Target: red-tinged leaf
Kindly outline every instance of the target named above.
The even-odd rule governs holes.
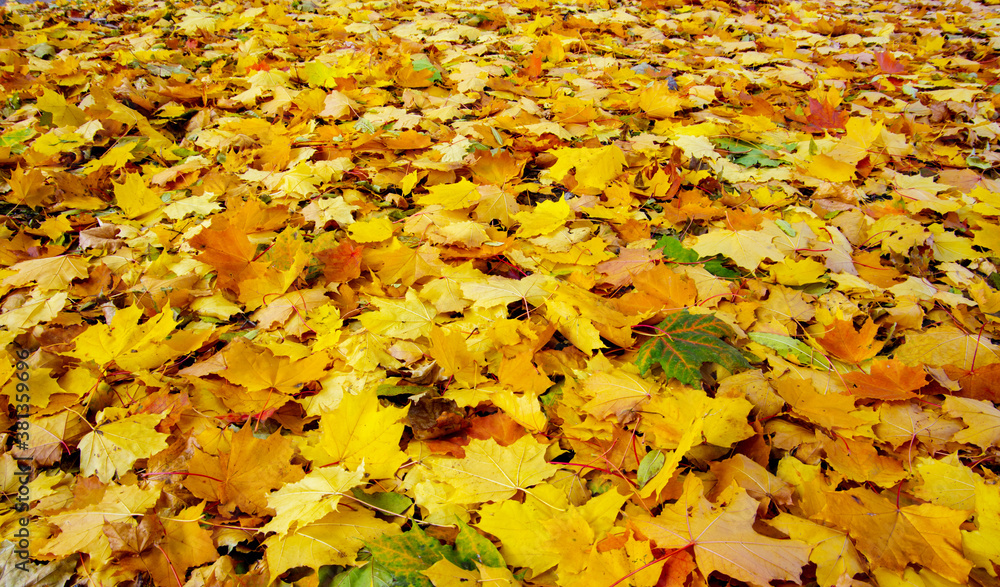
[[[483,440],[491,438],[502,446],[508,446],[526,433],[524,428],[503,412],[500,412],[486,416],[473,418],[471,427],[468,432],[469,437]]]
[[[339,243],[337,247],[317,252],[315,256],[322,264],[323,275],[327,282],[345,283],[359,277],[362,257],[364,247],[358,246],[347,239]]]
[[[875,57],[881,72],[885,74],[904,73],[905,69],[904,65],[897,61],[890,51],[875,51]]]
[[[701,380],[700,368],[704,363],[716,362],[731,371],[750,366],[738,350],[722,340],[723,336],[731,335],[731,330],[725,323],[709,314],[692,314],[687,309],[671,314],[655,327],[656,335],[641,346],[635,359],[642,375],[646,375],[653,363],[658,363],[666,375],[693,386]]]
[[[806,118],[807,122],[813,126],[821,130],[841,130],[845,128],[846,121],[844,114],[827,101],[820,102],[814,98],[809,98],[809,113]]]
[[[857,398],[874,399],[886,401],[903,400],[916,397],[915,391],[919,390],[927,384],[926,374],[923,368],[907,366],[901,362],[894,359],[876,361],[872,364],[870,374],[859,371],[844,374],[844,379],[850,386],[849,392]]]

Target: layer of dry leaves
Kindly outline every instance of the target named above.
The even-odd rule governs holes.
[[[970,2],[684,2],[402,1],[191,2],[113,0],[0,7],[0,174],[0,319],[2,414],[0,584],[205,586],[434,585],[684,586],[791,583],[821,586],[996,585],[1000,553],[998,288],[1000,185],[995,181],[1000,21],[996,6]],[[31,466],[29,511],[15,512],[19,463]],[[709,341],[729,370],[685,349],[693,335]],[[19,570],[15,545],[25,515],[32,561]],[[28,373],[29,417],[17,417],[19,373]],[[16,350],[31,352],[18,369]]]

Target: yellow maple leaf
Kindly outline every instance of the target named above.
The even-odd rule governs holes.
[[[377,218],[377,219],[361,221],[352,223],[348,229],[349,234],[353,240],[359,243],[372,243],[384,241],[392,236],[394,231],[394,227],[391,221],[387,218]]]
[[[498,276],[488,276],[481,280],[462,283],[460,287],[465,298],[473,302],[473,307],[490,308],[507,305],[513,302],[522,300],[531,305],[539,305],[552,294],[544,288],[551,278],[539,273],[535,273],[519,280]]]
[[[114,361],[124,368],[130,370],[150,369],[162,365],[165,361],[186,351],[179,351],[164,343],[177,324],[169,308],[140,325],[139,320],[143,314],[143,310],[137,306],[130,306],[116,312],[110,324],[98,324],[91,326],[75,339],[76,349],[64,354],[83,360],[92,360],[99,365],[105,365]]]
[[[671,140],[671,143],[678,147],[690,158],[696,160],[717,160],[721,158],[714,145],[708,137],[703,135],[687,134],[682,134],[676,138]]]
[[[770,269],[772,275],[778,283],[789,286],[800,286],[819,282],[822,276],[826,274],[827,269],[824,264],[809,258],[798,260],[794,260],[786,257],[782,262],[772,265]]]
[[[596,191],[603,190],[621,173],[626,162],[624,154],[615,144],[603,147],[595,148],[560,148],[550,152],[557,157],[557,162],[549,170],[550,175],[558,181],[562,181],[572,169],[576,169],[575,176],[576,180],[581,187]]]
[[[46,87],[42,94],[37,100],[37,107],[39,111],[51,113],[53,123],[59,126],[71,126],[76,127],[82,125],[87,122],[87,115],[83,110],[67,101],[63,96]]]
[[[974,98],[982,92],[980,90],[965,88],[952,88],[948,89],[928,91],[922,92],[932,99],[940,102],[953,101],[958,102],[971,103]]]
[[[782,513],[767,522],[768,524],[780,530],[791,538],[812,545],[812,550],[808,559],[817,565],[816,579],[820,587],[832,587],[848,581],[857,574],[863,572],[867,568],[847,535],[839,531],[787,513]]]
[[[376,334],[407,339],[412,339],[429,334],[436,316],[436,311],[419,299],[414,289],[408,289],[403,300],[388,298],[373,298],[372,303],[380,310],[363,314],[359,320],[367,329]]]
[[[163,203],[158,194],[148,187],[141,174],[127,174],[122,184],[114,183],[115,200],[127,218],[137,218],[161,207]]]
[[[945,230],[941,224],[932,224],[928,228],[932,235],[931,244],[935,259],[941,262],[948,262],[977,259],[982,255],[971,247],[975,243],[968,238],[959,236],[952,232]]]
[[[211,194],[203,194],[199,196],[193,196],[174,201],[163,208],[165,215],[172,220],[179,220],[190,215],[207,216],[212,213],[222,210],[222,206],[216,201],[217,197]]]
[[[546,300],[545,308],[546,316],[558,324],[560,332],[577,348],[587,353],[591,353],[597,349],[603,348],[607,345],[601,340],[601,333],[589,317],[578,316],[573,304],[568,301],[557,299]]]
[[[533,209],[520,212],[513,215],[513,219],[520,223],[517,233],[517,237],[526,238],[547,234],[565,226],[565,222],[571,217],[572,212],[568,204],[562,200],[556,201],[544,201]]]
[[[169,435],[155,431],[155,426],[166,416],[163,414],[139,414],[103,424],[99,424],[93,431],[84,436],[79,445],[81,457],[81,470],[84,475],[96,474],[103,483],[109,482],[115,474],[121,475],[130,470],[138,459],[145,458],[167,447],[166,439]],[[107,407],[101,414],[100,418],[106,418],[121,410]]]
[[[982,448],[987,449],[1000,443],[1000,411],[990,402],[955,396],[947,396],[943,405],[943,411],[953,417],[959,418],[966,424],[967,428],[956,433],[951,439],[956,442],[973,444]]]
[[[975,514],[976,531],[962,530],[963,553],[978,566],[989,569],[996,564],[1000,564],[1000,488],[995,484],[987,484],[981,477],[973,473],[975,505]]]
[[[266,549],[267,571],[269,575],[268,584],[273,583],[277,577],[290,568],[306,566],[318,570],[320,566],[333,564],[351,565],[356,562],[358,553],[364,544],[382,536],[393,536],[401,533],[398,525],[376,518],[372,511],[365,509],[336,511],[312,523],[285,535],[278,534],[263,541]]]
[[[462,568],[447,560],[442,558],[421,573],[430,580],[435,587],[459,587],[481,583],[481,578],[479,574]]]
[[[850,490],[826,493],[826,505],[819,518],[846,530],[855,541],[858,550],[866,557],[873,568],[882,567],[901,575],[908,565],[916,562],[953,581],[964,582],[972,566],[971,562],[965,559],[962,552],[962,539],[959,527],[968,518],[968,513],[930,504],[913,505],[900,507],[891,501],[865,488],[855,488]]]
[[[784,254],[772,243],[773,237],[763,232],[757,231],[742,230],[736,231],[723,229],[712,231],[698,237],[692,248],[701,256],[709,256],[721,254],[730,258],[741,268],[751,271],[756,271],[760,264],[765,259],[776,261],[783,260]]]
[[[851,182],[856,174],[856,166],[850,163],[838,160],[828,155],[820,154],[811,158],[809,163],[804,170],[811,176],[830,182],[839,183]]]
[[[473,439],[465,448],[465,459],[437,457],[428,462],[434,477],[456,489],[453,499],[456,503],[471,504],[491,501],[498,502],[509,498],[521,489],[531,496],[530,487],[548,479],[558,468],[547,463],[545,457],[546,445],[540,443],[531,436],[524,436],[508,446],[502,446],[492,439],[483,440]]]
[[[342,495],[350,489],[361,484],[364,476],[363,466],[352,472],[340,467],[333,466],[315,469],[298,482],[287,484],[268,495],[268,507],[275,510],[276,514],[269,523],[260,529],[264,532],[276,532],[280,535],[287,534],[291,530],[304,527],[335,511]]]
[[[480,196],[476,184],[464,179],[454,184],[436,185],[428,187],[428,193],[416,196],[415,201],[419,204],[424,206],[437,205],[446,210],[452,210],[469,207],[475,204],[480,200]]]
[[[123,521],[140,516],[153,506],[162,493],[162,487],[156,484],[150,484],[146,486],[110,484],[99,503],[94,503],[78,509],[67,508],[46,516],[46,522],[61,529],[59,534],[49,539],[38,547],[38,553],[61,557],[83,553],[89,555],[95,565],[103,566],[111,560],[112,550],[108,539],[104,532],[105,525],[110,522]]]
[[[636,373],[632,373],[620,369],[610,372],[599,372],[587,377],[582,388],[585,396],[591,398],[582,408],[601,420],[610,414],[614,414],[621,421],[625,420],[626,416],[647,400],[657,391],[657,387],[647,381]]]
[[[4,278],[2,285],[6,287],[20,287],[35,282],[42,291],[66,289],[72,280],[87,278],[89,265],[87,261],[81,257],[73,255],[61,255],[39,259],[30,259],[13,264],[9,268],[13,273]]]
[[[914,471],[919,475],[920,483],[915,485],[912,491],[917,496],[931,503],[957,510],[977,510],[977,478],[981,481],[977,474],[959,460],[957,452],[940,458],[919,457],[915,460]]]
[[[684,99],[676,89],[672,89],[667,81],[659,81],[651,84],[639,93],[638,106],[651,117],[657,119],[663,119],[671,117],[685,105]]]
[[[488,399],[492,402],[513,420],[533,432],[542,433],[548,424],[548,420],[543,412],[537,395],[530,393],[518,394],[508,389],[501,389],[490,394]],[[476,401],[473,405],[480,403]]]
[[[431,345],[427,352],[437,363],[441,368],[444,375],[450,377],[455,376],[459,382],[470,377],[475,379],[479,372],[477,364],[477,358],[469,349],[466,341],[467,335],[455,330],[450,329],[446,331],[439,327],[433,325],[429,337]],[[483,360],[480,355],[479,360]]]
[[[535,577],[560,564],[560,575],[568,567],[586,565],[586,552],[593,542],[603,537],[611,528],[626,497],[613,490],[592,498],[582,505],[576,506],[569,503],[563,490],[550,484],[538,485],[524,502],[506,500],[485,505],[480,510],[481,519],[477,527],[498,537],[502,543],[500,551],[507,563],[513,566],[529,567]]]
[[[35,367],[27,371],[28,379],[12,377],[0,392],[10,398],[10,403],[14,404],[17,394],[17,383],[23,383],[30,391],[30,396],[27,400],[31,405],[44,408],[48,404],[50,396],[54,394],[63,393],[63,390],[51,375],[52,369]],[[12,365],[9,374],[4,372],[6,365],[0,362],[0,381],[4,380],[4,376],[12,374],[13,370]]]
[[[863,118],[848,118],[845,126],[846,134],[834,148],[825,154],[833,159],[853,167],[864,158],[876,154],[875,149],[880,140],[885,127],[881,121],[876,122]]]
[[[255,346],[245,338],[241,337],[233,341],[222,353],[227,367],[218,374],[232,383],[246,387],[250,391],[273,389],[286,394],[293,394],[299,391],[302,384],[309,381],[317,380],[323,377],[328,359],[324,353],[316,353],[300,360],[278,356],[268,349]]]
[[[390,406],[382,407],[372,389],[356,395],[345,395],[336,408],[322,415],[320,419],[320,433],[302,438],[301,450],[303,455],[314,462],[314,466],[321,467],[338,463],[349,470],[358,470],[363,467],[370,477],[377,479],[388,479],[393,477],[407,457],[399,448],[399,441],[405,426],[403,422],[407,409]]]
[[[347,95],[335,90],[330,92],[325,96],[323,104],[323,109],[318,115],[325,118],[340,119],[347,118],[353,112],[356,105]]]
[[[83,171],[88,174],[102,167],[111,167],[111,171],[116,171],[131,161],[133,157],[133,151],[138,147],[138,143],[133,142],[117,145],[105,152],[100,158],[92,160],[82,167]]]
[[[983,337],[967,333],[951,324],[927,328],[923,331],[908,333],[905,341],[895,352],[895,358],[907,365],[927,365],[933,367],[951,365],[965,369],[972,369],[995,363],[1000,362],[1000,347]]]

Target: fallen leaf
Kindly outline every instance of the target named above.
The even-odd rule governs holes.
[[[968,513],[930,504],[925,504],[900,507],[883,497],[863,488],[855,488],[846,491],[826,494],[826,506],[818,517],[847,531],[873,568],[885,568],[901,575],[909,564],[916,562],[952,581],[964,582],[973,564],[963,557],[959,527],[967,517]]]
[[[884,342],[874,340],[878,332],[878,326],[869,318],[864,324],[859,331],[855,330],[851,320],[836,320],[829,326],[824,334],[816,339],[824,348],[836,357],[855,364],[873,357],[883,348]]]
[[[631,520],[631,524],[661,548],[676,549],[691,547],[698,567],[706,574],[717,571],[732,578],[762,587],[774,580],[799,581],[801,569],[808,559],[811,548],[803,542],[796,540],[780,540],[756,533],[753,528],[758,503],[741,490],[733,494],[731,502],[717,506],[707,501],[702,494],[702,484],[695,476],[689,475],[685,480],[684,495],[676,504],[668,506],[657,517]]]
[[[219,502],[222,507],[231,511],[237,508],[246,513],[255,514],[267,511],[267,493],[285,484],[297,482],[303,475],[299,467],[290,463],[293,452],[291,441],[277,433],[273,434],[262,440],[253,435],[251,424],[245,424],[238,433],[232,434],[230,447],[213,454],[200,450],[196,451],[187,468],[193,473],[184,480],[185,487],[198,497]]]
[[[729,328],[721,321],[708,314],[692,314],[686,310],[669,314],[666,319],[656,326],[654,337],[640,347],[636,359],[641,374],[647,373],[654,362],[660,365],[666,377],[673,377],[684,383],[695,385],[701,378],[700,369],[703,364],[711,362],[718,363],[731,371],[748,367],[748,363],[736,349],[722,341],[721,337],[731,334]]]
[[[512,496],[519,491],[532,495],[530,487],[551,477],[556,472],[556,467],[547,463],[544,456],[545,447],[529,436],[524,436],[507,446],[501,446],[491,439],[483,440],[472,440],[465,448],[465,459],[453,459],[441,457],[434,458],[429,464],[436,478],[454,488],[457,492],[452,499],[457,503],[472,504],[492,501],[499,502]]]
[[[138,459],[147,458],[154,453],[166,448],[168,435],[151,430],[163,419],[163,415],[144,414],[126,417],[100,425],[91,432],[84,436],[79,445],[81,457],[81,471],[86,475],[96,474],[101,481],[107,483],[116,475],[122,475],[131,469]]]

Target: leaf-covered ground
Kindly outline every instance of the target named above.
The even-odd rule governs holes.
[[[997,183],[1000,11],[977,2],[574,2],[515,1],[71,2],[0,7],[0,236],[0,375],[2,414],[0,584],[15,586],[432,585],[685,586],[794,583],[824,587],[995,585],[1000,561],[1000,352],[1000,187]]]

